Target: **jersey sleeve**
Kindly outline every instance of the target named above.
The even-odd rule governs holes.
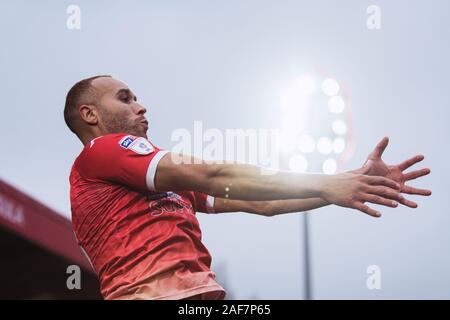
[[[195,206],[196,211],[204,213],[215,213],[214,208],[214,202],[215,198],[212,196],[199,192],[194,192]]]
[[[80,158],[77,164],[77,169],[83,177],[90,179],[101,180],[107,182],[121,184],[135,190],[144,192],[149,191],[155,191],[155,186],[154,182],[157,165],[160,160],[168,151],[157,148],[146,138],[123,134],[109,134],[95,139],[85,146],[85,149]]]

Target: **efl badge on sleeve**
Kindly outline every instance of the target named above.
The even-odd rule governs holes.
[[[124,148],[127,149],[129,148],[132,143],[136,140],[136,137],[129,135],[128,135],[124,137],[119,141],[119,145]]]

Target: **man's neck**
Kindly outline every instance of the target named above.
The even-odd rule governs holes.
[[[83,137],[82,135],[81,140],[84,146],[86,146],[88,144],[93,140],[106,134],[107,133],[96,132],[98,133],[86,133]]]

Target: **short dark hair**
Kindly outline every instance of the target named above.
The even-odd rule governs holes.
[[[82,104],[92,104],[96,103],[97,98],[96,93],[91,84],[93,80],[103,77],[112,77],[109,75],[99,75],[91,77],[82,80],[73,85],[71,89],[67,93],[65,105],[64,110],[64,119],[67,125],[72,132],[79,136],[79,134],[74,126],[74,122],[76,118],[78,110],[76,109]]]

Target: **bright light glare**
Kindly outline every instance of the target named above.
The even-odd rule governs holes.
[[[342,153],[345,149],[345,140],[341,137],[336,137],[333,143],[333,148],[335,153],[338,154]]]
[[[292,156],[289,161],[289,166],[291,171],[300,172],[304,172],[306,171],[308,166],[308,162],[306,158],[304,156],[296,154],[297,155]]]
[[[332,128],[335,133],[339,135],[345,135],[345,134],[347,131],[347,127],[344,121],[340,120],[335,120],[332,125]]]
[[[291,90],[287,90],[281,98],[281,109],[279,113],[281,120],[281,130],[285,131],[289,131],[290,133],[301,132],[304,127],[304,122],[306,118],[305,114],[307,107],[307,99],[303,96],[298,91]]]
[[[311,76],[307,75],[302,75],[297,81],[298,87],[300,94],[309,95],[310,95],[315,92],[316,88],[316,85],[314,80]]]
[[[335,79],[327,78],[329,79],[325,79],[322,84],[322,90],[324,94],[331,97],[337,95],[340,89],[339,85]]]
[[[328,107],[330,112],[335,114],[339,114],[340,113],[344,110],[345,106],[345,103],[341,96],[335,96],[331,98],[330,98],[328,102]]]
[[[336,172],[337,168],[337,163],[335,159],[331,158],[330,158],[326,160],[325,160],[322,167],[323,173],[328,174],[333,174]]]
[[[315,148],[315,140],[309,135],[302,135],[299,139],[299,143],[298,143],[300,151],[303,153],[310,153],[314,152]]]
[[[295,131],[289,130],[282,130],[279,136],[279,146],[281,151],[289,152],[293,151],[296,147],[298,142],[297,139],[297,135]]]
[[[307,103],[307,96],[301,92],[298,88],[297,88],[292,87],[287,90],[284,93],[281,97],[281,107],[286,110],[296,110],[305,108],[305,107]]]
[[[298,145],[298,137],[301,132],[303,132],[305,125],[305,119],[307,119],[306,113],[308,105],[308,98],[304,93],[300,91],[299,87],[294,85],[287,89],[281,97],[280,123],[281,133],[279,143],[280,149],[283,151],[293,151]],[[302,81],[305,83],[313,79],[307,80],[306,78]]]
[[[333,149],[333,145],[331,141],[328,137],[323,137],[318,140],[317,147],[318,150],[321,154],[326,155],[331,153]]]

